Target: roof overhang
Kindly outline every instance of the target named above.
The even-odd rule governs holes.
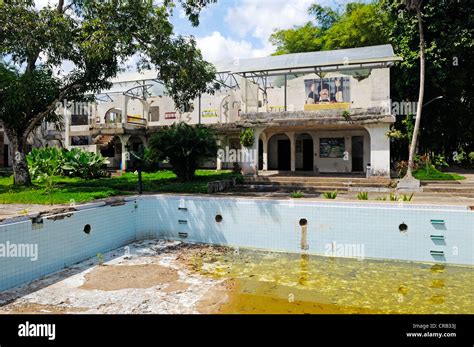
[[[244,76],[248,75],[259,76],[272,76],[289,74],[312,73],[351,70],[383,68],[392,66],[396,61],[400,61],[403,59],[395,55],[391,45],[375,46],[347,49],[290,54],[268,57],[237,60],[232,64],[221,67],[220,73],[236,74]]]

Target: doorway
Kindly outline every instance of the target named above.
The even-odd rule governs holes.
[[[313,163],[314,157],[313,140],[311,139],[303,139],[302,146],[303,144],[303,170],[306,171],[313,171]]]
[[[278,156],[277,154],[278,162],[278,170],[284,171],[288,171],[291,170],[291,143],[289,139],[285,140],[281,139],[283,140],[278,140]]]
[[[353,136],[352,139],[352,172],[363,172],[364,170],[363,166],[364,160],[363,151],[364,153],[364,137],[362,136]]]
[[[258,170],[263,170],[263,141],[260,139],[259,138],[258,145],[258,154],[259,158],[258,163]]]

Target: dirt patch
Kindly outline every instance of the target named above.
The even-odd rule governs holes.
[[[178,280],[178,274],[176,270],[156,264],[145,264],[141,265],[109,265],[99,266],[93,269],[90,273],[86,274],[84,284],[80,287],[81,289],[92,290],[96,289],[106,291],[111,291],[130,288],[147,288],[162,284],[170,283],[173,284]]]
[[[0,314],[4,313],[15,314],[63,314],[87,311],[87,308],[79,307],[58,306],[54,305],[47,304],[31,303],[19,303],[17,304],[11,304],[4,307],[0,309]]]
[[[199,313],[208,314],[218,313],[222,312],[223,306],[227,305],[230,300],[231,302],[232,295],[237,285],[233,280],[226,280],[221,283],[208,290],[198,302],[196,308]]]
[[[216,262],[221,259],[230,252],[234,252],[233,248],[222,246],[205,245],[195,244],[187,245],[185,244],[180,247],[179,252],[176,258],[177,263],[184,266],[189,270],[198,273],[204,263],[212,263]]]
[[[167,287],[163,289],[163,292],[169,293],[176,292],[181,292],[186,290],[191,286],[187,283],[176,281],[177,282],[170,283]]]

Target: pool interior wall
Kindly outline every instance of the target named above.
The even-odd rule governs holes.
[[[123,202],[114,204],[94,203],[76,207],[77,211],[35,218],[24,217],[16,220],[6,220],[0,226],[0,249],[10,254],[0,254],[0,291],[28,282],[86,259],[137,240],[158,238],[177,239],[182,241],[255,248],[291,252],[305,252],[315,254],[328,255],[328,249],[333,255],[352,256],[338,253],[337,248],[363,250],[363,254],[351,254],[371,258],[470,265],[474,265],[474,212],[465,206],[441,206],[380,203],[349,203],[238,198],[154,195],[126,198]],[[38,259],[33,262],[30,257],[14,257],[8,249],[22,244],[37,245]]]

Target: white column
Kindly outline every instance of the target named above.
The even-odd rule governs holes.
[[[293,132],[288,132],[285,134],[289,137],[291,146],[290,148],[291,156],[291,171],[294,172],[296,171],[296,140],[295,133]]]
[[[123,98],[122,115],[122,124],[126,124],[127,122],[127,116],[128,96],[124,95],[123,96],[124,100]]]
[[[245,175],[250,175],[254,176],[258,174],[258,160],[259,162],[258,153],[258,144],[260,135],[265,128],[254,128],[254,141],[253,145],[249,148],[244,147],[242,150],[244,154],[245,159],[242,163],[242,173]]]
[[[224,137],[222,136],[217,136],[217,144],[219,148],[218,154],[216,160],[216,170],[222,170],[222,159],[221,155],[223,154],[222,150],[224,150],[223,145],[224,141]]]
[[[375,124],[369,124],[364,126],[367,130],[370,136],[370,158],[371,170],[374,175],[381,176],[390,177],[390,140],[386,134],[388,132],[390,125],[389,123],[377,123]]]
[[[121,142],[121,147],[122,151],[121,156],[121,171],[124,172],[126,171],[127,167],[127,161],[129,158],[129,154],[126,147],[131,136],[132,135],[128,135],[122,134],[124,135],[118,135],[119,138]]]
[[[65,134],[64,145],[66,149],[70,149],[71,144],[70,143],[70,133],[71,115],[70,113],[67,109],[63,108],[65,124]]]
[[[262,137],[263,151],[263,162],[262,169],[263,171],[267,171],[268,169],[268,139],[265,133],[262,132],[261,137]]]

